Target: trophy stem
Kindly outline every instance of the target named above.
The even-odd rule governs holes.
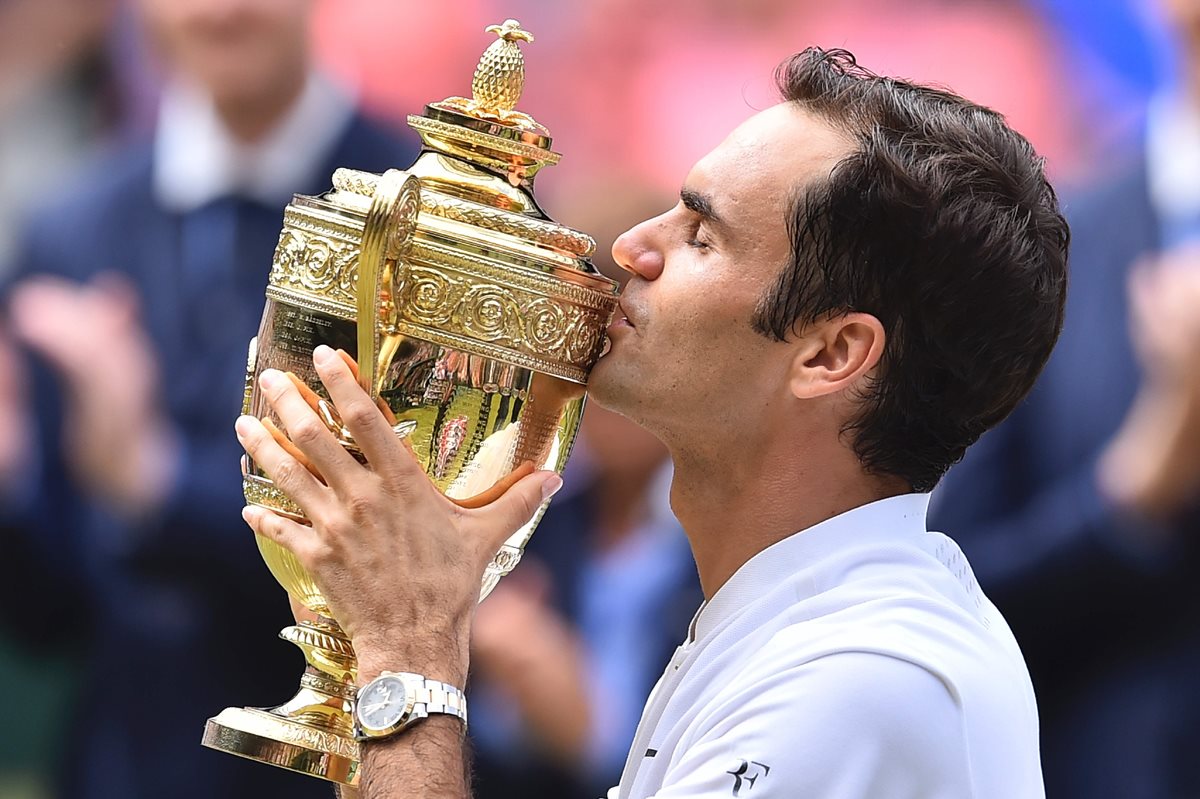
[[[307,665],[300,681],[300,689],[291,700],[273,709],[228,708],[206,723],[203,744],[211,748],[350,786],[358,785],[361,758],[358,744],[353,738],[353,708],[357,662],[349,639],[333,619],[320,616],[316,622],[300,622],[281,631],[280,637],[297,645],[303,651]]]

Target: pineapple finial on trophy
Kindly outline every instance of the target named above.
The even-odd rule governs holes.
[[[518,42],[534,42],[534,36],[521,28],[520,22],[514,19],[506,19],[503,24],[487,26],[486,32],[495,34],[498,38],[488,46],[480,58],[472,80],[472,98],[453,97],[443,101],[441,105],[454,108],[470,116],[530,130],[546,131],[544,127],[527,114],[515,110],[523,92],[525,79],[524,58]]]
[[[524,58],[517,41],[533,42],[533,35],[520,28],[520,22],[510,18],[501,25],[493,25],[486,28],[486,32],[496,34],[499,38],[485,50],[476,68],[472,82],[473,101],[481,110],[494,111],[512,111],[516,107],[524,88]]]

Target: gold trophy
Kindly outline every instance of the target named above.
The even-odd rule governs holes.
[[[294,373],[311,389],[328,426],[355,452],[313,369],[310,354],[319,343],[344,350],[357,360],[360,382],[378,401],[437,487],[452,499],[469,498],[486,492],[524,463],[562,472],[581,420],[587,374],[601,353],[605,330],[617,302],[617,285],[598,273],[589,260],[596,244],[590,237],[549,220],[532,195],[534,175],[559,160],[546,129],[515,108],[524,87],[524,64],[518,41],[533,41],[514,19],[486,30],[499,36],[482,55],[472,82],[473,98],[454,97],[426,106],[424,114],[407,118],[425,145],[408,171],[390,170],[382,175],[338,169],[330,192],[317,197],[297,195],[288,206],[270,275],[266,306],[258,336],[250,344],[244,410],[259,417],[272,417],[257,389],[257,376],[266,367]],[[288,551],[259,536],[258,547],[272,574],[293,597],[319,616],[286,628],[280,636],[302,648],[307,664],[297,695],[272,709],[228,708],[206,723],[205,746],[348,785],[358,784],[360,759],[350,720],[357,672],[354,651],[309,575]],[[300,519],[301,513],[248,458],[243,465],[246,501]],[[504,544],[486,569],[480,600],[517,564],[541,513]]]

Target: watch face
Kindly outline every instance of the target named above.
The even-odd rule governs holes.
[[[406,689],[401,679],[390,676],[383,676],[371,682],[357,699],[356,711],[360,725],[369,730],[385,730],[399,723],[404,717],[407,707]]]

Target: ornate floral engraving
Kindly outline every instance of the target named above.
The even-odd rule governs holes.
[[[343,683],[315,674],[307,673],[301,677],[300,683],[302,687],[344,699],[353,700],[356,695],[356,686],[352,683]]]
[[[596,248],[596,241],[589,236],[566,226],[439,193],[431,190],[423,190],[419,196],[420,210],[426,213],[529,240],[584,257],[592,255]],[[333,182],[337,189],[369,197],[373,195],[380,177],[376,174],[341,168],[334,173]]]
[[[514,569],[521,559],[523,553],[521,549],[506,545],[501,547],[488,565],[488,569],[493,570],[502,575],[506,575]]]
[[[273,262],[270,281],[274,286],[318,294],[332,301],[354,304],[359,251],[357,246],[314,233],[285,226],[281,234]]]
[[[536,298],[524,308],[525,315],[525,335],[530,342],[538,347],[553,348],[562,341],[569,323],[567,314],[560,304],[546,298]]]
[[[359,759],[361,754],[357,743],[352,739],[331,733],[296,724],[288,724],[280,727],[278,731],[280,737],[292,743],[298,744],[313,750],[328,752],[355,760]]]
[[[409,125],[421,134],[446,137],[479,147],[486,148],[550,165],[557,164],[561,158],[561,154],[539,147],[508,139],[422,116],[409,115],[407,119]]]
[[[593,309],[508,286],[499,285],[472,275],[456,274],[447,269],[424,264],[412,264],[405,270],[397,288],[397,306],[401,321],[430,327],[518,350],[537,357],[558,361],[583,370],[590,367],[599,351],[605,319]]]
[[[613,294],[533,270],[509,268],[418,236],[411,244],[401,269],[396,272],[392,295],[396,316],[392,321],[396,331],[463,349],[582,382],[601,351],[604,326],[617,298]],[[272,267],[268,297],[353,319],[355,314],[360,247],[351,228],[312,209],[293,206],[288,209]],[[291,503],[279,496],[261,496],[264,505],[291,511]],[[415,192],[403,199],[411,204],[420,201]]]
[[[246,477],[243,481],[243,491],[246,501],[250,504],[263,506],[296,517],[303,517],[303,511],[287,495],[271,483],[261,478]]]

